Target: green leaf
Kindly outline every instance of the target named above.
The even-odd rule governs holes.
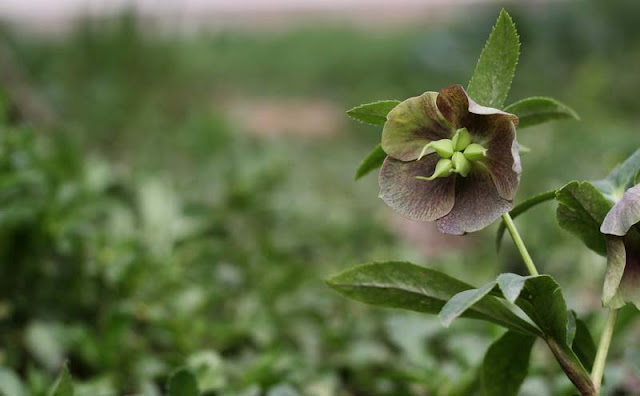
[[[572,109],[566,105],[554,99],[546,97],[530,97],[516,102],[506,107],[504,111],[518,116],[519,120],[518,128],[520,129],[529,127],[556,120],[569,119],[580,120],[578,114]]]
[[[503,9],[500,14],[479,59],[467,89],[469,96],[481,105],[497,108],[502,108],[507,97],[518,60],[520,43],[514,23],[508,13]]]
[[[467,290],[466,290],[455,295],[445,304],[439,314],[440,319],[443,325],[447,327],[458,317],[490,293],[497,282],[491,282],[480,288]]]
[[[515,274],[509,273],[499,274],[497,280],[500,290],[504,296],[509,302],[514,303],[520,295],[521,292],[524,287],[526,280],[530,277],[525,277]]]
[[[516,294],[515,290],[519,288],[520,292],[517,297],[516,303],[527,315],[544,333],[543,338],[551,350],[564,371],[577,388],[585,394],[593,395],[593,386],[588,372],[567,341],[568,339],[569,315],[561,289],[555,280],[549,275],[523,277],[524,281],[521,288],[515,281],[518,275],[511,274],[505,288],[513,288],[510,299]]]
[[[46,396],[74,396],[74,389],[71,376],[68,369],[67,365],[65,364],[62,369],[56,380],[49,389]]]
[[[379,168],[382,164],[386,158],[386,154],[383,150],[381,144],[378,144],[365,158],[361,163],[358,168],[356,172],[355,179],[357,180],[362,177],[374,170]]]
[[[597,349],[589,330],[584,321],[576,317],[575,322],[575,335],[573,339],[572,348],[575,353],[586,369],[590,372],[592,369],[596,354]]]
[[[520,215],[524,213],[533,207],[541,203],[554,199],[556,196],[557,190],[553,190],[546,192],[542,193],[529,198],[519,204],[509,212],[510,216],[514,219]],[[497,231],[496,242],[496,247],[498,251],[500,250],[502,238],[506,229],[506,226],[503,220],[501,220],[499,227]]]
[[[397,100],[384,100],[360,105],[347,111],[347,115],[356,120],[368,124],[381,126],[385,124],[387,115],[390,111],[401,102]]]
[[[625,161],[614,168],[605,179],[593,182],[594,185],[611,201],[616,202],[620,199],[625,191],[637,184],[638,176],[640,173],[640,149],[638,149],[631,155]]]
[[[399,308],[431,314],[436,314],[441,311],[447,301],[460,292],[474,288],[469,285],[440,272],[405,262],[392,261],[363,265],[343,272],[328,279],[327,284],[345,297],[369,304],[384,307]],[[535,326],[516,314],[503,299],[491,296],[487,296],[461,315],[463,317],[485,320],[499,324],[510,329],[535,335],[540,333]]]
[[[168,396],[197,396],[200,394],[195,376],[186,368],[180,368],[171,374],[167,384]]]
[[[612,205],[594,185],[589,182],[582,182],[572,181],[558,191],[556,198],[559,203],[556,214],[557,220],[560,227],[573,234],[582,240],[588,248],[601,255],[606,256],[606,248],[605,237],[600,231],[601,224]]]
[[[520,334],[512,331],[507,331],[504,335],[491,345],[485,355],[482,366],[481,375],[482,388],[485,395],[490,396],[516,396],[520,387],[527,375],[531,351],[536,338],[532,336]]]

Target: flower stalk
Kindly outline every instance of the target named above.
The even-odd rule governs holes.
[[[601,336],[594,362],[591,377],[596,390],[596,396],[599,395],[601,385],[606,361],[614,330],[616,320],[618,315],[619,309],[610,309],[605,326]]]
[[[507,212],[502,215],[502,217],[509,232],[521,256],[531,276],[535,276],[540,275],[519,233],[509,213]]]

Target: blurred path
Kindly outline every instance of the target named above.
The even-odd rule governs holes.
[[[186,31],[204,29],[211,30],[231,27],[242,28],[264,28],[283,27],[302,22],[310,17],[315,19],[320,18],[324,21],[347,21],[365,25],[398,24],[413,20],[424,19],[425,15],[434,12],[440,13],[453,9],[460,9],[469,5],[495,2],[497,0],[28,0],[0,0],[0,19],[33,31],[48,32],[65,31],[74,20],[85,15],[97,17],[112,15],[127,9],[134,9],[141,15],[153,21],[160,22],[166,27]],[[521,0],[530,3],[540,3],[551,0]]]

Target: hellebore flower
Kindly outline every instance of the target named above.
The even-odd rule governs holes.
[[[628,302],[633,303],[640,310],[640,224],[640,183],[626,191],[622,197],[607,214],[599,230],[606,235],[607,257],[607,266],[603,296],[604,304],[612,308],[619,308]]]
[[[519,120],[516,116],[496,109],[482,106],[474,102],[460,85],[454,85],[436,92],[427,92],[417,97],[410,98],[399,104],[388,114],[382,135],[382,147],[387,155],[379,175],[380,196],[385,203],[405,217],[419,221],[436,221],[439,230],[444,233],[458,235],[479,230],[487,226],[511,209],[520,178],[521,168],[515,129]]]

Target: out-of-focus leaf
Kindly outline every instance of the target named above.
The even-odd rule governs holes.
[[[579,238],[592,250],[601,255],[606,255],[606,245],[604,236],[600,231],[601,224],[612,205],[594,185],[586,181],[581,182],[573,181],[566,185],[558,191],[556,198],[559,203],[556,214],[558,223],[561,227]]]
[[[554,99],[546,97],[530,97],[518,101],[506,107],[504,111],[517,115],[519,119],[518,128],[520,129],[529,127],[556,120],[569,119],[579,120],[578,114],[572,109],[566,105]]]
[[[199,391],[197,381],[194,375],[186,368],[181,368],[172,373],[168,381],[167,388],[168,396],[199,396]]]
[[[364,265],[343,272],[328,279],[327,284],[344,296],[362,302],[383,307],[401,308],[431,314],[438,314],[447,301],[460,292],[474,288],[469,285],[440,272],[405,262],[396,262],[392,261]],[[538,330],[530,323],[515,314],[511,308],[501,299],[491,296],[487,296],[465,312],[460,316],[489,321],[499,324],[507,328],[531,334],[539,334]]]
[[[378,144],[365,158],[361,163],[358,168],[356,172],[355,179],[357,180],[374,170],[379,168],[382,164],[386,158],[386,154],[382,148],[381,144]]]
[[[594,181],[593,185],[599,189],[604,194],[606,198],[613,202],[617,202],[626,190],[635,185],[640,173],[640,149],[638,149],[622,163],[617,166],[609,173],[605,179]]]
[[[64,351],[60,341],[59,332],[59,328],[55,323],[39,322],[30,323],[25,332],[25,342],[28,349],[38,362],[51,370],[57,369],[64,362]]]
[[[269,389],[268,393],[267,391],[267,396],[300,396],[300,393],[295,390],[291,385],[287,384],[279,384]]]
[[[512,331],[508,331],[490,346],[484,358],[481,371],[481,382],[484,395],[489,396],[516,396],[520,387],[527,375],[531,351],[536,338],[532,336],[520,334]]]
[[[19,377],[13,371],[8,368],[0,367],[0,396],[22,396],[26,395],[24,386]]]
[[[347,111],[347,115],[356,120],[365,123],[380,126],[385,125],[387,114],[401,102],[397,100],[383,100],[381,101],[359,105]]]
[[[467,91],[470,97],[481,105],[497,108],[502,108],[508,94],[518,61],[520,42],[514,23],[508,13],[503,9],[500,14],[479,59],[472,77],[469,83]]]
[[[224,388],[226,384],[226,379],[223,359],[214,351],[204,350],[195,353],[187,359],[187,366],[194,375],[196,377],[199,389],[203,392],[207,392],[219,390]]]
[[[74,388],[71,376],[68,369],[67,365],[65,364],[62,369],[56,380],[49,389],[46,396],[74,396]]]
[[[519,215],[524,213],[533,207],[539,204],[547,201],[552,200],[556,197],[557,190],[552,190],[531,197],[522,202],[515,207],[509,212],[510,216],[514,219]],[[497,250],[500,250],[502,238],[506,229],[505,223],[501,220],[499,227],[497,231],[496,242],[496,246]]]

